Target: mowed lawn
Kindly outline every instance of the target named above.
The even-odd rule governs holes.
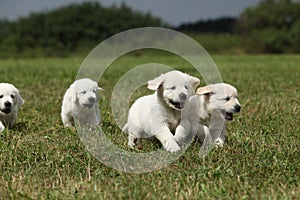
[[[10,82],[17,86],[26,102],[19,112],[17,124],[12,130],[6,130],[0,134],[0,199],[78,199],[269,199],[298,199],[300,195],[300,142],[299,138],[300,128],[300,55],[294,55],[231,55],[212,56],[222,74],[223,80],[237,87],[239,91],[239,99],[242,105],[242,112],[235,116],[233,122],[228,123],[226,145],[222,148],[215,148],[203,159],[198,158],[200,144],[196,141],[181,157],[165,168],[149,173],[139,174],[120,172],[104,165],[90,154],[80,140],[75,128],[63,128],[60,117],[60,110],[63,94],[76,77],[77,71],[84,58],[80,57],[60,58],[12,59],[0,59],[0,82]],[[111,66],[98,83],[105,91],[101,93],[100,105],[102,118],[101,125],[105,133],[116,145],[127,150],[127,137],[116,124],[111,114],[110,105],[111,94],[116,83],[124,72],[140,64],[153,62],[165,64],[193,75],[197,75],[196,71],[184,61],[168,54],[154,55],[141,53],[122,57]],[[160,147],[154,140],[149,142],[144,142],[147,151],[155,150]],[[138,96],[151,93],[147,88],[142,88],[134,95]]]

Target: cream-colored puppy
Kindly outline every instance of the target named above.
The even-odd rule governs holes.
[[[186,102],[193,93],[200,82],[198,78],[185,74],[179,71],[170,71],[152,80],[148,81],[148,89],[157,91],[154,94],[141,97],[134,102],[129,111],[128,120],[123,129],[124,132],[128,132],[129,136],[128,145],[132,147],[136,145],[137,140],[141,138],[156,137],[167,151],[174,152],[180,150],[180,148],[174,139],[174,136],[175,130],[180,121],[181,115],[181,111],[184,107]]]
[[[176,130],[175,136],[175,140],[180,144],[190,141],[192,137],[196,135],[203,141],[206,136],[211,136],[211,139],[219,146],[223,146],[225,139],[226,120],[233,121],[233,113],[238,113],[241,109],[236,88],[231,85],[224,83],[217,83],[219,84],[214,84],[203,87],[197,89],[196,95],[192,96],[187,103],[186,107],[182,113],[182,119],[179,125]]]
[[[0,83],[0,132],[1,132],[6,128],[4,127],[11,128],[15,123],[17,118],[19,107],[23,105],[24,101],[20,94],[18,90],[14,85],[7,83]]]
[[[98,90],[102,90],[95,81],[87,78],[77,80],[72,84],[70,86],[66,92],[63,99],[61,110],[61,116],[64,126],[70,126],[74,125],[74,120],[78,121],[81,125],[99,125],[101,119],[100,115],[99,104],[98,106],[99,99]]]

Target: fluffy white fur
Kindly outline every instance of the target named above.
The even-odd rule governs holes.
[[[148,81],[148,89],[157,91],[154,94],[141,97],[134,102],[129,111],[128,120],[123,129],[124,132],[128,132],[129,136],[128,146],[134,147],[139,138],[156,137],[167,151],[174,152],[181,149],[174,139],[174,136],[175,130],[181,119],[181,111],[184,107],[185,103],[194,92],[200,81],[199,79],[183,73],[179,71],[170,71],[152,80]]]
[[[20,94],[18,90],[14,85],[7,83],[0,83],[0,132],[1,132],[6,128],[4,127],[11,128],[15,123],[17,118],[19,107],[23,105],[24,101]]]
[[[192,137],[196,135],[203,141],[206,136],[210,136],[214,143],[219,146],[223,146],[225,139],[226,124],[225,121],[228,120],[230,121],[233,120],[233,113],[237,113],[240,112],[241,107],[238,100],[238,96],[236,88],[231,85],[224,83],[217,83],[219,84],[214,84],[203,87],[197,89],[196,95],[192,96],[187,103],[186,107],[182,113],[182,119],[179,125],[176,130],[175,136],[175,140],[180,144],[190,141]]]
[[[78,121],[81,125],[99,125],[101,119],[100,115],[99,104],[98,106],[99,99],[98,90],[102,90],[95,81],[87,78],[77,80],[72,84],[70,86],[66,92],[63,99],[61,110],[61,116],[64,126],[70,126],[74,125],[74,120]]]

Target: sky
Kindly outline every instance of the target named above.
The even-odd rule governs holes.
[[[179,25],[182,23],[193,22],[205,19],[212,19],[227,16],[238,16],[245,8],[254,6],[260,2],[260,0],[93,0],[100,2],[103,6],[120,5],[123,1],[127,5],[135,10],[138,10],[144,12],[149,12],[154,16],[160,17],[165,22],[171,25]],[[48,11],[61,6],[76,2],[79,3],[87,0],[11,0],[0,0],[0,18],[5,18],[9,20],[14,20],[19,17],[26,16],[33,12]]]

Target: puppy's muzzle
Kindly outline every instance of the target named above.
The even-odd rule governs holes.
[[[96,101],[96,98],[94,97],[89,97],[86,102],[82,104],[84,107],[91,108],[93,107]]]
[[[234,111],[238,113],[240,112],[241,108],[241,106],[239,105],[235,105],[234,107]]]
[[[89,97],[88,100],[90,103],[95,103],[96,99],[95,97]]]
[[[174,102],[176,101],[170,101],[171,105],[172,103],[174,107],[180,110],[181,109],[183,109],[186,101],[187,99],[187,95],[183,93],[180,93],[178,97],[179,101],[177,102],[178,101]]]
[[[8,101],[4,103],[4,107],[5,108],[1,109],[1,113],[2,112],[6,114],[9,114],[11,112],[12,104],[12,103]]]
[[[185,102],[187,99],[187,95],[183,93],[181,93],[180,92],[179,97],[180,102]]]
[[[12,103],[8,101],[4,103],[5,108],[11,108],[12,104]]]

